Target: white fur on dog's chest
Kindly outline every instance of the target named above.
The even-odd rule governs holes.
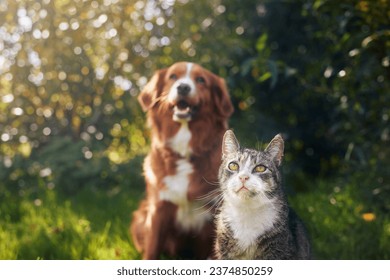
[[[163,179],[166,189],[160,191],[159,196],[161,200],[169,201],[175,204],[178,208],[176,218],[176,222],[183,230],[200,230],[206,221],[211,219],[210,213],[201,213],[199,203],[189,201],[187,197],[190,181],[189,177],[194,171],[193,166],[187,158],[191,154],[191,149],[189,145],[191,138],[191,134],[187,123],[183,123],[177,134],[168,141],[169,147],[183,157],[176,162],[176,169],[174,175],[167,176]]]
[[[166,189],[160,191],[160,199],[169,201],[179,206],[188,203],[187,195],[189,184],[189,175],[192,174],[193,170],[192,164],[185,159],[181,159],[177,161],[176,174],[174,175],[167,176],[163,179]]]
[[[188,126],[188,122],[183,122],[179,130],[176,134],[175,136],[168,140],[168,144],[171,149],[176,152],[183,157],[188,157],[192,151],[190,147],[190,141],[192,136]]]
[[[202,210],[202,205],[198,202],[192,202],[188,200],[187,195],[189,184],[189,177],[193,172],[193,168],[191,163],[185,159],[181,159],[177,161],[176,175],[167,176],[163,179],[166,189],[160,191],[160,199],[174,203],[178,207],[176,215],[176,224],[186,231],[191,230],[200,231],[207,220],[208,222],[211,218],[211,214]]]

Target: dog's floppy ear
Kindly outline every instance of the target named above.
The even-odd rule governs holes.
[[[214,75],[213,74],[212,96],[216,108],[216,112],[221,116],[224,118],[226,118],[230,117],[234,110],[234,108],[231,102],[227,87],[224,79],[218,76]]]
[[[156,71],[153,76],[145,86],[141,92],[138,97],[138,100],[143,110],[144,111],[148,111],[154,104],[157,98],[161,93],[163,86],[164,79],[167,69],[162,69]]]

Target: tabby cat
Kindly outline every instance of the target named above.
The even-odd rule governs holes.
[[[289,206],[281,182],[280,166],[282,161],[284,146],[284,142],[280,134],[276,135],[264,151],[259,151],[240,147],[238,142],[233,132],[229,129],[225,134],[223,140],[223,155],[222,162],[219,172],[219,177],[222,199],[222,203],[216,218],[217,234],[215,248],[216,258],[221,259],[311,259],[309,240],[301,220]]]

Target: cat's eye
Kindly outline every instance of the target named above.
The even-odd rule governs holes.
[[[262,173],[266,171],[267,168],[266,167],[262,165],[259,165],[254,168],[254,172],[258,173]]]
[[[229,170],[234,171],[238,171],[239,167],[239,166],[238,164],[234,162],[230,162],[228,165]]]

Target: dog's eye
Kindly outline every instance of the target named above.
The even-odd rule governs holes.
[[[176,74],[171,74],[169,77],[169,79],[173,80],[177,80],[177,78],[178,78]]]
[[[234,162],[230,162],[228,165],[229,170],[234,171],[238,171],[239,167],[239,166],[238,164]]]
[[[204,78],[202,77],[198,77],[195,79],[196,83],[201,84],[205,84],[206,82]]]

